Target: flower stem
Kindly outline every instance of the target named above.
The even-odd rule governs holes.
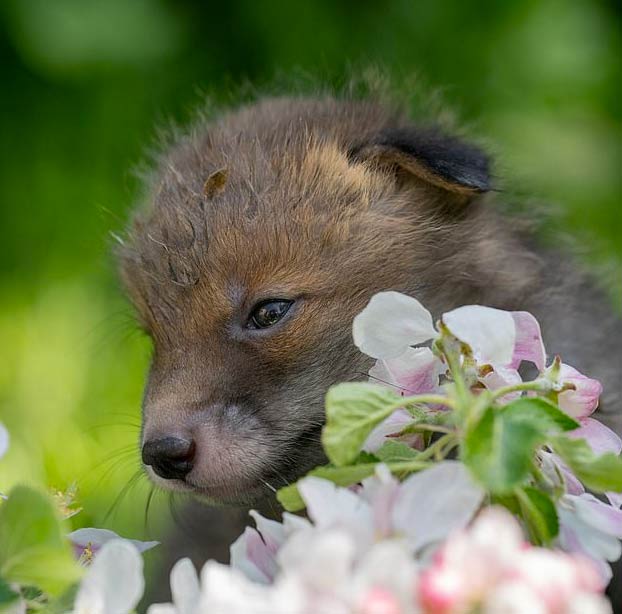
[[[456,441],[456,435],[452,433],[449,433],[441,437],[417,456],[418,461],[426,460],[432,457],[440,461],[439,455],[445,448]]]
[[[503,387],[492,392],[492,400],[495,400],[510,393],[520,391],[549,391],[551,387],[550,383],[546,380],[540,379],[530,381]]]
[[[397,404],[396,408],[409,405],[424,404],[431,404],[442,405],[453,409],[455,408],[455,404],[454,400],[446,396],[429,394],[430,395],[417,395],[403,398],[398,406]]]

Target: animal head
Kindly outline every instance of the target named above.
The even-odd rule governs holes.
[[[162,157],[150,183],[147,202],[134,219],[121,255],[122,278],[143,325],[153,339],[154,353],[144,398],[142,440],[143,460],[153,481],[164,487],[193,493],[213,501],[230,502],[254,500],[289,482],[322,461],[320,434],[324,416],[323,397],[331,383],[364,378],[370,362],[352,345],[351,321],[376,291],[391,289],[416,294],[432,305],[458,301],[460,295],[473,297],[506,266],[499,261],[487,268],[486,261],[501,255],[501,232],[493,216],[483,212],[480,196],[491,188],[487,157],[478,149],[430,128],[415,128],[400,114],[373,102],[345,102],[328,99],[270,99],[235,111],[184,136]]]

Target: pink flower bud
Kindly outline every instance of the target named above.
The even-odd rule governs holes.
[[[449,614],[455,611],[460,611],[463,602],[467,597],[467,588],[465,584],[466,575],[456,568],[436,564],[421,574],[418,587],[419,593],[419,600],[424,612],[431,614]]]
[[[402,614],[402,608],[398,599],[389,591],[380,587],[374,587],[366,593],[359,608],[357,609],[357,613],[364,614]]]
[[[572,386],[575,388],[562,391],[558,397],[558,401],[561,408],[569,415],[575,418],[585,418],[593,413],[598,406],[599,398],[602,392],[602,386],[598,380],[589,378],[570,366],[562,363],[560,367],[557,382],[563,386]]]

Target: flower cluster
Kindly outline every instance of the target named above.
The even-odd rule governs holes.
[[[444,314],[435,329],[431,315],[416,299],[394,292],[383,292],[374,296],[364,311],[355,318],[353,329],[355,344],[365,353],[378,360],[369,373],[371,380],[398,390],[401,395],[436,393],[442,390],[441,382],[449,376],[447,356],[436,347],[411,347],[431,340],[442,343],[444,335],[460,343],[459,359],[468,386],[475,392],[482,386],[492,392],[499,402],[511,402],[523,394],[544,396],[556,402],[559,408],[578,422],[577,428],[566,432],[569,438],[586,441],[594,455],[613,453],[617,458],[622,450],[622,440],[614,432],[591,416],[597,408],[602,386],[598,381],[587,377],[556,357],[547,368],[545,348],[537,320],[528,312],[511,312],[475,305],[461,307]],[[603,577],[609,580],[611,573],[607,561],[615,561],[621,556],[622,522],[622,495],[618,492],[606,492],[608,503],[586,493],[584,485],[562,458],[545,444],[537,452],[536,460],[553,489],[562,493],[556,504],[560,527],[557,545],[571,552],[579,552],[595,561]],[[412,423],[412,414],[399,407],[369,434],[362,449],[376,453],[387,440],[399,438],[402,430],[407,430],[401,440],[420,444],[405,427]],[[528,382],[523,381],[518,369],[523,361],[533,363],[539,374]]]
[[[258,529],[249,529],[231,546],[232,566],[209,561],[198,576],[189,559],[180,560],[171,571],[172,603],[151,605],[147,614],[472,614],[482,612],[488,614],[610,614],[610,605],[602,595],[603,583],[589,560],[529,545],[516,521],[504,508],[490,507],[475,516],[484,496],[458,462],[446,461],[398,483],[383,465],[355,491],[342,489],[325,480],[309,477],[300,482],[300,490],[309,511],[309,520],[286,513],[281,524],[252,513]],[[97,609],[99,614],[126,614],[136,603],[142,589],[142,562],[137,550],[126,542],[112,541],[102,549],[84,580],[76,600],[75,612]],[[444,500],[430,510],[419,503],[434,482],[444,491]]]

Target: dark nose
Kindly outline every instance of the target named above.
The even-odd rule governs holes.
[[[165,479],[178,479],[183,480],[191,470],[193,466],[195,447],[194,442],[186,439],[174,437],[166,437],[145,442],[142,449],[142,460],[145,465],[150,465],[157,475]]]

